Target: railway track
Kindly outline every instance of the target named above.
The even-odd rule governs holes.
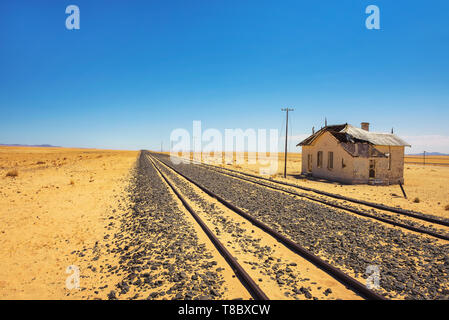
[[[441,219],[418,212],[410,211],[385,205],[357,199],[343,196],[327,192],[312,188],[305,187],[290,183],[272,179],[267,178],[244,172],[239,171],[227,168],[219,167],[208,164],[201,163],[197,161],[192,161],[195,163],[202,166],[214,169],[219,172],[221,170],[222,170],[249,177],[261,180],[264,180],[274,184],[283,185],[294,188],[315,193],[320,195],[325,196],[358,204],[377,209],[411,217],[416,219],[425,221],[439,225],[449,227],[449,221]]]
[[[195,161],[194,163],[202,166],[206,168],[231,177],[249,182],[300,197],[342,210],[348,211],[357,215],[383,222],[388,224],[415,232],[428,235],[443,240],[449,241],[449,235],[436,232],[432,230],[403,223],[379,216],[350,207],[293,191],[287,189],[279,186],[282,185],[295,188],[319,193],[319,194],[362,205],[393,213],[405,215],[414,219],[432,223],[441,226],[445,227],[449,226],[449,222],[431,217],[422,216],[416,213],[411,213],[407,211],[403,211],[397,208],[392,208],[367,202],[338,195],[331,194],[314,189],[303,187],[280,181],[273,180],[242,172],[226,168],[219,168],[215,166],[200,163]],[[260,182],[260,180],[267,180],[269,183]],[[221,169],[223,169],[230,172],[226,172]],[[274,186],[273,184],[277,184],[278,186]]]
[[[369,289],[364,285],[354,278],[328,263],[295,242],[286,237],[259,220],[232,204],[228,201],[196,182],[169,165],[147,152],[148,159],[175,193],[189,211],[201,225],[199,217],[183,197],[170,182],[156,163],[157,163],[167,168],[192,184],[208,195],[217,200],[225,206],[274,238],[290,250],[307,260],[320,269],[365,299],[378,300],[386,300],[383,296],[374,291]],[[217,244],[222,248],[218,250],[224,255],[227,260],[232,261],[236,260],[231,255],[210,230],[203,222],[202,228],[208,235],[211,240],[213,239],[214,244]],[[256,283],[252,280],[248,279],[246,275],[241,277],[251,291],[254,296],[260,298],[257,294],[257,288],[252,288],[251,285]],[[232,267],[238,272],[245,271],[239,268],[238,263]]]
[[[268,300],[268,296],[264,293],[252,278],[248,274],[232,255],[214,234],[195,211],[187,202],[182,195],[155,164],[152,159],[145,157],[146,161],[155,168],[165,182],[174,193],[197,222],[220,253],[223,256],[239,279],[251,295],[256,300]]]

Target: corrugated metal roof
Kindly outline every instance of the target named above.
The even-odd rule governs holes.
[[[332,132],[338,132],[343,129],[345,128],[346,124],[341,124],[343,125],[333,125],[322,128],[298,144],[297,146],[302,145],[307,145],[311,144],[314,140],[322,134],[327,131]]]
[[[324,127],[314,134],[310,136],[298,144],[297,146],[308,145],[312,144],[319,136],[325,132],[329,131],[341,142],[353,142],[353,140],[357,140],[364,141],[368,142],[374,145],[387,146],[408,146],[408,147],[412,146],[394,134],[370,132],[353,126],[349,124],[344,124],[342,125],[336,125]]]
[[[344,132],[357,139],[367,141],[374,145],[389,146],[407,146],[409,147],[412,146],[394,134],[370,132],[353,126],[348,124],[341,132]]]

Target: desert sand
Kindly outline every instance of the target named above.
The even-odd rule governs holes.
[[[94,247],[96,242],[105,235],[107,221],[105,216],[118,206],[116,196],[122,193],[128,182],[128,177],[137,157],[137,152],[81,149],[16,147],[0,147],[0,299],[68,299],[81,297],[84,293],[79,289],[67,290],[65,281],[69,275],[66,270],[69,265],[79,266],[81,276],[80,287],[93,287],[97,277],[88,277],[87,263],[71,253],[84,247]],[[18,176],[7,176],[8,172],[12,172],[17,169]]]
[[[97,289],[109,284],[109,289],[118,282],[112,277],[102,277],[99,271],[102,264],[117,264],[113,256],[102,256],[97,262],[89,258],[90,251],[95,252],[97,245],[102,246],[105,235],[114,233],[115,225],[111,225],[109,219],[112,213],[116,216],[122,215],[126,206],[126,191],[138,151],[124,151],[81,149],[24,147],[0,147],[0,299],[53,299],[106,298],[106,291]],[[301,167],[301,154],[288,154],[287,181],[355,198],[391,205],[449,218],[449,190],[446,185],[449,178],[449,166],[436,165],[406,164],[404,174],[407,199],[403,197],[399,186],[344,185],[327,181],[306,180],[300,177]],[[66,288],[67,268],[72,265],[79,266],[81,278],[80,289],[71,289]],[[246,161],[242,163],[223,164],[227,167],[252,173],[259,174],[260,164],[250,164]],[[283,154],[278,154],[278,173],[272,176],[283,181]],[[449,162],[449,158],[431,159],[440,163]],[[87,256],[83,258],[79,253],[85,251]]]

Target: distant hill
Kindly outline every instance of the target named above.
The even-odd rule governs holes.
[[[438,152],[426,152],[426,156],[449,156],[449,154],[442,153]],[[408,154],[406,155],[417,156],[424,156],[424,153],[418,153],[414,154]]]
[[[0,146],[8,146],[25,147],[51,147],[58,148],[61,146],[55,146],[47,144],[37,145],[33,145],[17,144],[0,144]]]

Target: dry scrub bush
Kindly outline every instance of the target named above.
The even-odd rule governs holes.
[[[415,203],[420,203],[420,199],[418,197],[414,197],[416,198],[412,201]]]
[[[17,177],[19,173],[18,172],[15,168],[14,170],[11,170],[6,173],[6,177]]]
[[[73,179],[71,180],[70,181],[70,185],[74,185],[75,183]]]
[[[445,210],[448,211],[449,211],[449,204],[445,206]]]

